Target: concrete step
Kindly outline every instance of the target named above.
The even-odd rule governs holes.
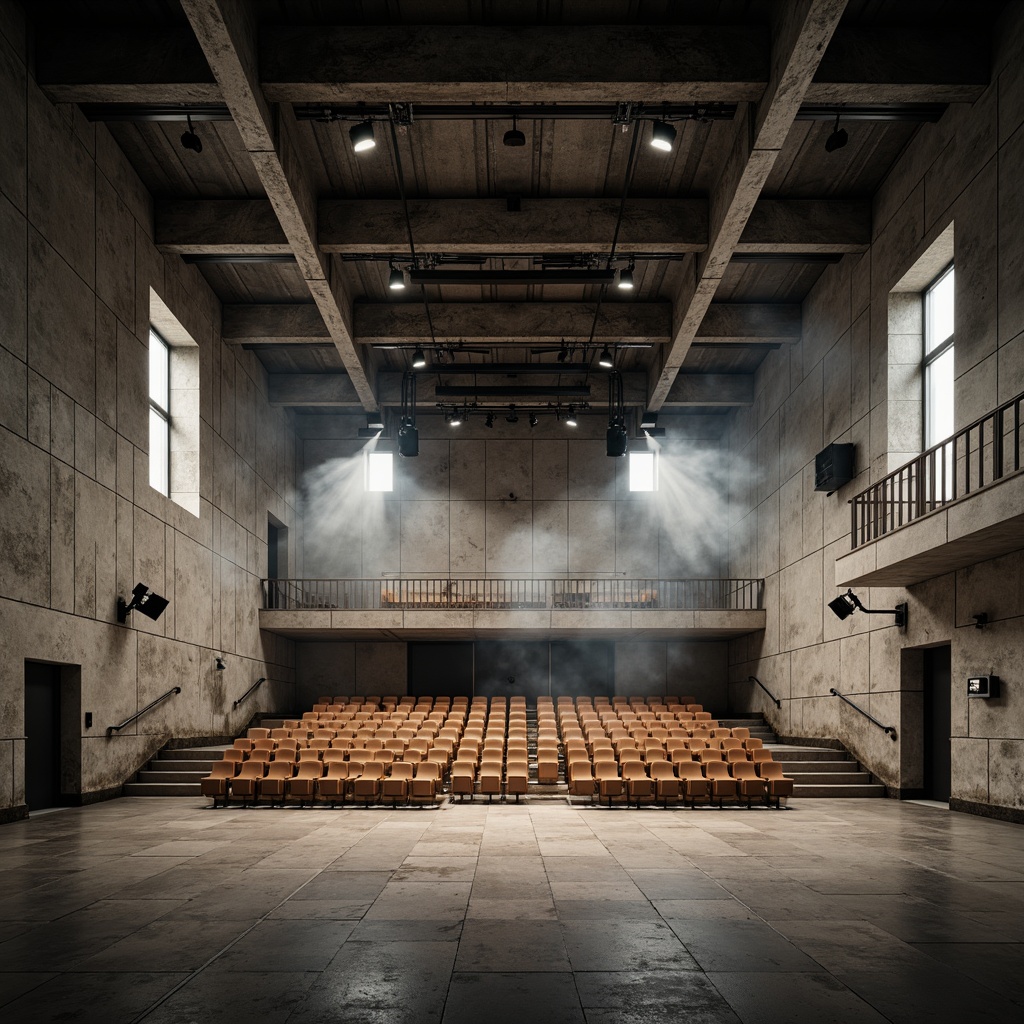
[[[168,783],[187,783],[198,784],[200,780],[210,774],[209,770],[177,771],[153,770],[143,769],[137,773],[136,782],[145,784]]]
[[[842,760],[828,761],[824,760],[808,761],[780,761],[784,766],[784,773],[793,776],[807,774],[841,774],[861,770],[857,762],[850,760]]]
[[[794,785],[793,798],[879,798],[885,796],[885,787],[881,784],[863,783],[865,784],[835,785]]]
[[[213,746],[169,749],[163,747],[156,755],[155,759],[163,761],[170,760],[207,760],[212,761],[222,759],[223,751],[232,744]]]
[[[201,789],[199,783],[166,782],[162,783],[146,782],[131,782],[124,785],[124,796],[201,796]]]
[[[794,779],[796,786],[812,785],[819,786],[835,786],[872,784],[869,773],[857,770],[842,772],[811,772],[801,773],[791,772],[788,768],[784,770],[787,776]]]
[[[208,775],[213,765],[220,757],[210,757],[201,759],[172,759],[155,758],[151,760],[146,769],[157,773],[172,772],[201,772]]]
[[[845,750],[778,744],[769,744],[774,759],[785,763],[807,761],[853,761],[852,757]]]

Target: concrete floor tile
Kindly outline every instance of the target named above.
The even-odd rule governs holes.
[[[734,971],[747,973],[776,971],[795,972],[813,972],[821,969],[816,963],[762,921],[711,921],[694,920],[682,921],[677,919],[670,922],[672,929],[705,972]]]
[[[1024,1007],[1024,944],[1018,942],[997,944],[975,943],[966,944],[948,943],[922,943],[914,946],[921,954],[939,962]]]
[[[625,971],[576,974],[576,984],[588,1024],[598,1020],[605,1024],[677,1024],[682,1021],[700,1024],[737,1024],[738,1018],[721,995],[701,972],[668,972]]]
[[[350,941],[376,942],[405,941],[459,941],[463,926],[463,921],[450,919],[436,921],[427,919],[364,920],[357,923],[351,934]]]
[[[457,973],[453,976],[441,1024],[479,1024],[483,1020],[489,1024],[520,1024],[524,1021],[539,1024],[583,1024],[584,1020],[572,973],[540,973],[505,972],[496,974]]]
[[[314,972],[237,972],[217,972],[207,971],[191,979],[145,1018],[145,1024],[194,1024],[198,1021],[209,1024],[284,1024],[296,1009],[302,1006],[309,990],[319,976]]]
[[[745,1024],[886,1024],[887,1018],[829,974],[817,973],[731,973],[709,973],[707,977]]]
[[[284,972],[291,973],[318,972],[324,970],[347,940],[356,926],[356,921],[306,920],[263,920],[244,935],[218,958],[212,966],[215,970],[240,972]]]
[[[561,930],[557,922],[541,920],[520,920],[511,931],[503,921],[473,919],[465,922],[456,960],[456,970],[462,972],[523,972],[568,971],[570,966]]]
[[[629,921],[617,920],[611,928],[594,928],[591,922],[561,922],[562,933],[571,966],[574,972],[686,970],[698,970],[697,964],[667,924],[656,921]]]

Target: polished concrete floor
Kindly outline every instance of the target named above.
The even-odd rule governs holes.
[[[0,829],[0,1019],[7,1024],[50,1021],[340,1024],[609,1022],[957,1022],[1021,1020],[1024,1013],[1024,828],[927,806],[882,800],[803,800],[786,811],[572,809],[564,803],[447,806],[437,810],[208,809],[195,799],[140,798],[48,813]]]

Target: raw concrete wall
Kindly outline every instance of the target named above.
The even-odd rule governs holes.
[[[53,106],[37,89],[25,67],[26,45],[16,6],[8,4],[0,26],[0,92],[5,98],[5,143],[0,149],[0,815],[9,816],[24,805],[24,678],[26,658],[81,666],[81,709],[93,715],[93,727],[63,740],[81,746],[82,776],[75,795],[88,796],[118,787],[166,738],[230,733],[241,727],[259,704],[292,703],[293,645],[258,631],[259,580],[266,568],[267,511],[288,525],[298,525],[293,504],[295,447],[286,412],[268,408],[264,375],[255,357],[221,345],[219,304],[196,269],[157,252],[152,243],[152,201],[105,127],[88,123],[74,106]],[[148,487],[148,344],[150,288],[156,291],[199,347],[200,455],[199,517]],[[156,623],[135,612],[126,627],[116,623],[116,599],[141,581],[171,601]],[[112,739],[104,729],[130,716],[175,684],[183,691]],[[231,703],[260,675],[270,679],[254,700],[232,714]],[[227,670],[216,671],[214,657],[224,654]]]
[[[546,413],[532,430],[524,414],[512,425],[500,413],[490,430],[478,414],[456,429],[434,415],[419,416],[420,456],[394,459],[394,491],[379,495],[365,494],[362,453],[366,442],[355,441],[355,431],[366,422],[351,416],[298,416],[296,428],[302,439],[306,534],[296,576],[324,577],[439,576],[513,576],[615,575],[633,578],[716,577],[722,574],[723,524],[727,503],[721,436],[723,416],[662,417],[671,427],[660,453],[660,487],[653,493],[630,492],[628,459],[609,458],[605,451],[605,416],[582,416],[575,431]]]
[[[955,805],[986,809],[1024,809],[1024,677],[1024,607],[1020,552],[904,589],[863,588],[859,595],[869,608],[890,608],[900,601],[910,602],[909,630],[901,635],[886,618],[856,614],[841,623],[824,605],[836,595],[834,559],[850,550],[849,498],[905,461],[920,443],[920,390],[897,338],[890,337],[889,293],[948,225],[954,223],[956,275],[955,418],[961,427],[1024,390],[1024,175],[1024,16],[1013,4],[996,40],[993,84],[974,105],[953,105],[937,125],[923,126],[874,198],[874,241],[869,251],[827,269],[804,304],[802,342],[770,354],[758,372],[755,406],[731,417],[731,451],[758,463],[756,479],[734,481],[730,557],[732,575],[765,575],[768,627],[764,633],[730,643],[730,683],[734,704],[764,709],[781,733],[804,737],[839,737],[892,789],[912,792],[922,787],[922,683],[907,650],[942,643],[952,643],[952,793]],[[814,491],[814,454],[830,441],[856,444],[858,477],[831,497]],[[1004,696],[997,702],[966,701],[965,677],[984,671],[1004,676]],[[834,686],[899,733],[896,743],[828,692]],[[784,703],[778,712],[746,678],[757,675]],[[994,625],[977,631],[971,615],[986,610]]]

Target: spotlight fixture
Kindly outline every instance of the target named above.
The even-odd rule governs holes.
[[[621,421],[615,420],[609,424],[606,434],[606,456],[611,457],[623,457],[627,454],[628,446],[628,436],[625,428]]]
[[[219,656],[215,658],[215,666],[218,671],[225,671],[227,666],[224,658]]]
[[[537,415],[532,412],[529,417],[529,424],[531,429],[536,427],[539,421]]]
[[[517,118],[513,114],[513,127],[504,133],[503,140],[503,144],[507,147],[517,148],[526,146],[526,139],[524,133],[517,128]]]
[[[840,620],[844,620],[858,610],[868,614],[893,614],[895,618],[895,625],[901,630],[906,630],[908,615],[908,604],[900,603],[892,610],[878,610],[866,608],[850,588],[846,593],[828,602],[828,606]]]
[[[831,153],[846,146],[848,142],[848,132],[844,129],[840,128],[840,114],[837,112],[834,130],[826,140],[825,145],[826,152]]]
[[[372,121],[365,121],[353,126],[349,132],[354,152],[364,152],[375,147],[376,144],[374,134],[374,130]]]
[[[456,427],[461,425],[463,421],[463,416],[457,407],[452,410],[449,422],[452,427]]]
[[[416,373],[407,371],[402,377],[401,398],[401,415],[400,424],[397,434],[397,444],[399,455],[403,457],[415,457],[419,455],[418,432],[415,419],[417,406],[416,393]]]
[[[563,342],[558,352],[557,357],[557,362],[565,362],[569,356],[570,352],[563,339]]]
[[[489,412],[486,416],[485,423],[485,427],[493,430],[495,416],[493,412]]]
[[[377,412],[367,413],[367,429],[379,432],[383,430],[385,425],[382,412]]]
[[[507,423],[513,424],[518,422],[518,414],[517,416],[515,405],[511,404],[509,407],[509,414],[505,418]]]
[[[607,346],[605,346],[600,354],[598,362],[602,368],[611,369],[614,365],[614,360],[611,352]]]
[[[398,452],[401,457],[418,457],[418,430],[410,418],[406,417],[403,421],[398,432]]]
[[[185,149],[193,151],[197,154],[201,153],[203,148],[201,139],[195,132],[191,123],[190,115],[186,115],[187,123],[187,130],[181,135],[180,140],[181,144]]]
[[[618,289],[631,292],[634,288],[634,264],[631,259],[629,266],[619,271]]]
[[[646,410],[641,415],[639,425],[641,429],[648,430],[657,426],[658,417],[658,413]]]
[[[406,286],[403,271],[391,264],[388,283],[389,290],[396,291],[404,290]]]
[[[565,421],[567,426],[576,428],[578,425],[578,421],[576,415],[575,408],[571,405],[568,410],[568,414]]]
[[[417,347],[413,354],[411,366],[416,369],[420,369],[426,366],[426,361],[424,352],[421,347]]]
[[[155,593],[144,584],[140,583],[133,588],[131,601],[127,602],[119,597],[117,601],[117,619],[120,624],[126,624],[128,614],[134,610],[138,610],[153,620],[157,620],[169,604],[169,600]]]
[[[653,122],[653,131],[650,145],[655,148],[665,152],[669,152],[673,149],[676,136],[676,129],[667,122],[661,120]]]

